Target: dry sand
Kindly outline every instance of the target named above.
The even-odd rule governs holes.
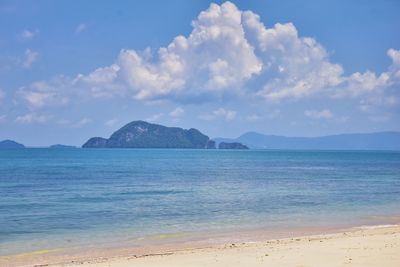
[[[233,244],[196,249],[191,249],[148,255],[137,255],[92,259],[78,262],[49,265],[54,266],[74,267],[78,266],[89,267],[126,267],[130,266],[163,267],[200,266],[204,267],[225,266],[247,267],[252,266],[273,266],[308,267],[312,266],[321,267],[340,266],[381,267],[400,267],[400,225],[391,225],[387,226],[381,226],[358,228],[340,233],[316,235],[292,238],[279,239],[260,242]]]

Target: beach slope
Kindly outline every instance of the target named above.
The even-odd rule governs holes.
[[[136,255],[103,259],[93,259],[88,261],[57,265],[55,266],[82,266],[91,267],[96,266],[101,267],[110,266],[117,267],[140,266],[147,267],[164,266],[168,267],[205,266],[211,267],[222,266],[289,266],[293,267],[320,266],[328,267],[333,266],[387,267],[391,266],[396,267],[400,266],[400,225],[387,226],[365,227],[339,233],[322,235],[317,235],[266,241],[262,242],[235,244],[207,248],[186,250],[174,252],[168,252],[152,255]]]

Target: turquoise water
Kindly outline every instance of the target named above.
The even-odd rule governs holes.
[[[206,150],[84,149],[16,149],[12,150],[0,150],[0,255],[5,255],[57,246],[84,246],[94,241],[98,243],[116,242],[153,235],[171,233],[213,231],[248,228],[272,229],[282,227],[315,226],[330,226],[345,222],[350,224],[364,223],[374,216],[400,215],[400,152],[272,151],[255,150],[237,151]]]

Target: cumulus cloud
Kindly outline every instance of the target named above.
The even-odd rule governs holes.
[[[304,113],[306,116],[315,119],[330,119],[334,117],[334,114],[328,109],[324,109],[319,111],[317,110],[306,110]]]
[[[218,95],[225,90],[230,91],[238,89],[242,83],[259,73],[262,67],[261,63],[254,53],[254,49],[246,40],[244,31],[241,25],[241,12],[231,2],[227,2],[222,5],[211,4],[207,10],[200,13],[197,19],[192,22],[193,29],[189,37],[178,36],[166,47],[160,48],[155,56],[149,49],[141,54],[133,50],[122,50],[118,59],[118,63],[121,68],[121,74],[127,82],[136,99],[149,99],[167,96],[177,97],[198,96],[205,94]]]
[[[313,39],[308,37],[302,38],[298,36],[297,28],[291,23],[282,24],[278,23],[272,28],[266,28],[260,20],[259,16],[250,11],[243,12],[243,26],[249,39],[253,41],[257,53],[262,59],[264,64],[263,75],[269,78],[268,80],[256,94],[268,100],[276,101],[285,98],[298,98],[310,95],[324,88],[328,88],[336,86],[341,82],[341,76],[343,71],[340,65],[330,63],[328,59],[328,54],[324,48]]]
[[[192,32],[187,36],[178,35],[166,46],[153,51],[149,48],[142,51],[122,49],[114,63],[97,69],[88,74],[78,74],[75,78],[63,80],[65,84],[56,86],[51,81],[47,85],[55,90],[38,90],[34,84],[25,87],[23,97],[30,106],[40,107],[52,102],[63,103],[72,93],[87,94],[94,98],[127,97],[142,101],[168,100],[180,103],[191,101],[215,101],[224,97],[232,97],[251,101],[260,99],[267,102],[280,102],[289,99],[299,99],[312,97],[345,98],[359,99],[361,110],[366,110],[368,105],[383,105],[388,102],[398,104],[399,92],[393,88],[400,84],[400,51],[390,48],[387,53],[392,62],[385,72],[378,74],[372,71],[356,72],[345,76],[342,65],[331,62],[329,52],[313,38],[300,36],[295,26],[291,23],[278,23],[271,27],[266,27],[258,15],[251,11],[241,11],[232,2],[226,2],[220,5],[212,4],[192,22]],[[30,51],[26,66],[30,66],[37,59],[37,53]],[[373,102],[374,97],[381,100]]]
[[[39,53],[34,51],[30,49],[26,49],[25,52],[25,57],[23,63],[22,61],[22,66],[25,68],[30,68],[33,63],[38,59]]]
[[[211,113],[199,116],[200,119],[211,121],[212,120],[221,119],[227,121],[231,121],[235,119],[236,117],[237,112],[233,110],[227,110],[223,108],[219,108],[219,109],[212,111]]]
[[[118,81],[119,79],[118,74],[120,70],[119,66],[115,64],[105,67],[99,68],[87,75],[78,74],[77,77],[70,82],[72,87],[79,88],[86,88],[92,96],[96,98],[107,97],[111,97],[117,95],[123,95],[125,89],[123,85]]]

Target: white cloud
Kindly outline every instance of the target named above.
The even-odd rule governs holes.
[[[5,115],[0,115],[0,123],[2,123],[6,122],[6,120],[7,116]]]
[[[85,88],[89,91],[92,96],[96,98],[105,97],[111,97],[115,95],[122,95],[124,92],[124,88],[118,81],[118,74],[120,70],[119,66],[115,64],[107,67],[99,68],[94,71],[88,75],[84,75],[80,74],[73,80],[71,82],[73,87]]]
[[[269,101],[279,101],[290,98],[298,99],[315,95],[324,95],[328,97],[363,97],[367,94],[387,94],[386,90],[394,84],[400,82],[400,52],[393,49],[388,49],[388,55],[393,62],[388,71],[378,74],[369,71],[362,73],[357,72],[345,77],[342,66],[330,62],[328,52],[312,38],[306,37],[299,37],[297,30],[292,23],[281,24],[277,23],[273,28],[266,28],[260,20],[259,16],[250,11],[245,11],[243,15],[243,24],[248,40],[254,45],[256,53],[262,60],[264,68],[260,76],[268,78],[262,89],[255,93]]]
[[[34,51],[30,49],[26,49],[25,52],[25,57],[23,62],[22,65],[25,68],[30,68],[31,66],[38,58],[39,53]]]
[[[359,105],[360,110],[366,112],[370,113],[374,113],[376,112],[378,108],[382,107],[391,108],[399,105],[399,98],[392,96],[379,95],[375,95],[373,96],[367,97],[360,100]]]
[[[24,40],[30,40],[34,38],[39,32],[39,30],[35,29],[37,30],[28,30],[26,29],[20,33],[20,37]]]
[[[112,119],[111,119],[105,122],[104,125],[108,127],[114,127],[119,121],[118,119],[114,118]]]
[[[184,114],[184,109],[180,107],[177,107],[177,108],[173,110],[168,114],[172,117],[179,117]]]
[[[237,112],[232,110],[227,110],[223,108],[219,108],[219,109],[213,111],[209,114],[207,114],[199,116],[200,119],[211,121],[212,120],[221,119],[227,121],[231,121],[235,119],[236,117]]]
[[[86,30],[87,26],[85,23],[82,23],[78,25],[75,30],[75,33],[78,34]]]
[[[317,110],[306,110],[304,113],[306,116],[315,119],[330,119],[334,117],[334,115],[331,111],[327,109],[324,109],[319,111]]]
[[[260,72],[262,65],[254,53],[253,48],[246,39],[241,23],[241,12],[229,1],[220,6],[212,3],[206,11],[201,12],[197,19],[192,22],[193,29],[189,37],[178,36],[166,47],[160,48],[155,55],[148,49],[142,53],[132,50],[122,50],[116,63],[121,67],[121,75],[126,82],[135,99],[151,99],[169,96],[173,98],[201,97],[205,94],[218,95],[225,91],[237,90],[241,84]]]
[[[63,79],[63,84],[52,81],[46,83],[52,90],[39,90],[34,88],[34,84],[24,87],[23,99],[31,106],[39,107],[64,103],[73,98],[72,94],[89,96],[93,98],[106,97],[119,97],[132,98],[142,101],[155,101],[168,100],[179,103],[191,101],[195,102],[219,100],[224,97],[234,97],[243,101],[264,100],[268,102],[275,102],[313,97],[338,98],[350,98],[360,101],[360,110],[366,110],[366,102],[370,105],[384,105],[389,102],[399,104],[399,92],[393,88],[400,84],[400,51],[390,48],[387,53],[392,62],[387,71],[379,74],[371,71],[361,72],[345,75],[342,65],[331,62],[329,52],[313,38],[300,36],[293,23],[277,24],[269,28],[262,23],[258,15],[250,11],[242,11],[229,1],[220,5],[211,4],[208,9],[200,13],[192,23],[193,29],[188,36],[177,35],[167,47],[162,47],[154,52],[148,49],[141,52],[130,49],[121,50],[115,62],[107,66],[98,68],[86,75],[80,74],[73,79]],[[29,50],[30,58],[25,65],[29,66],[37,59],[37,53]],[[201,117],[216,117],[213,113]],[[378,101],[369,100],[375,98],[381,99]]]
[[[343,71],[340,65],[330,63],[328,59],[328,54],[325,49],[312,38],[300,38],[294,25],[291,23],[282,24],[278,23],[272,28],[266,28],[260,20],[259,16],[250,11],[243,12],[243,26],[249,39],[253,41],[258,55],[262,58],[264,65],[263,76],[268,77],[268,81],[257,94],[271,101],[278,101],[285,98],[299,98],[311,95],[325,88],[334,87],[340,83]]]
[[[157,113],[159,114],[155,114],[147,118],[146,117],[146,121],[152,122],[156,122],[160,120],[164,115],[163,113]]]
[[[71,88],[67,86],[70,84],[69,80],[63,77],[57,77],[49,82],[43,81],[38,81],[33,83],[27,87],[22,87],[18,89],[17,94],[18,98],[23,100],[31,109],[38,109],[47,106],[58,106],[68,104],[70,99],[68,95],[72,93]]]
[[[52,119],[52,116],[46,115],[42,115],[35,113],[30,113],[16,117],[15,122],[20,124],[24,124],[41,123],[45,123]]]

